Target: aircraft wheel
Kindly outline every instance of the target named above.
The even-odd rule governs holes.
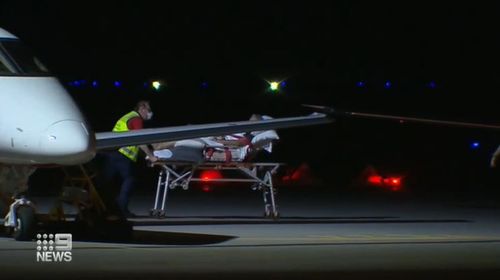
[[[36,226],[36,221],[35,212],[33,208],[28,206],[20,206],[17,210],[17,224],[13,231],[13,236],[15,240],[22,241],[27,241],[32,239],[34,235]]]

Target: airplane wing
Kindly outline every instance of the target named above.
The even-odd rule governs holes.
[[[397,121],[401,123],[408,122],[420,123],[436,125],[450,126],[454,127],[473,128],[483,129],[498,130],[500,129],[500,125],[494,125],[477,123],[463,122],[455,121],[441,120],[421,118],[400,116],[389,115],[375,114],[371,113],[351,112],[335,111],[335,115],[340,117],[340,116],[360,118],[375,119],[389,120],[393,120]]]
[[[328,123],[334,121],[327,114],[321,113],[314,113],[308,116],[283,118],[279,118],[266,120],[233,122],[178,126],[172,127],[154,128],[128,131],[126,132],[104,132],[96,133],[96,146],[97,150],[120,147],[125,146],[147,144],[211,136],[227,135],[234,133],[275,129],[315,125]]]

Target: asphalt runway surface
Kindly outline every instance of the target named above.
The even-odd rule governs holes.
[[[278,199],[281,218],[277,221],[262,218],[263,206],[259,193],[244,189],[227,192],[215,191],[208,193],[194,190],[171,192],[167,207],[167,219],[150,218],[147,214],[154,201],[154,195],[142,194],[134,196],[131,207],[134,212],[143,216],[129,220],[134,224],[132,239],[99,241],[81,236],[73,239],[72,262],[36,262],[36,241],[18,242],[6,236],[0,237],[0,279],[105,279],[154,279],[158,278],[179,279],[372,279],[424,279],[442,277],[460,279],[499,279],[500,273],[500,198],[492,196],[415,195],[406,193],[367,192],[334,192],[323,188],[281,189]],[[48,211],[52,199],[35,197],[41,212]],[[68,205],[67,212],[72,212]]]

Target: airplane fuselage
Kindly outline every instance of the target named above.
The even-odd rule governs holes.
[[[29,55],[16,37],[0,28],[0,163],[32,165],[43,164],[58,164],[69,165],[83,163],[93,158],[95,151],[95,137],[79,109],[66,90],[57,79],[49,74],[41,63],[33,56]]]

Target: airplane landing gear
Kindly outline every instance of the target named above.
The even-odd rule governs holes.
[[[22,194],[26,192],[28,188],[27,184],[29,177],[36,169],[35,167],[27,165],[6,165],[0,164],[0,223],[4,225],[8,233],[12,234],[16,240],[31,240],[33,237],[36,230],[37,222],[34,204]],[[2,216],[6,213],[6,216]]]
[[[35,209],[33,203],[27,199],[22,197],[17,199],[10,205],[9,210],[4,222],[4,225],[9,233],[13,236],[15,240],[22,241],[27,241],[32,239],[36,231],[37,222],[36,220]]]
[[[31,240],[33,237],[36,230],[36,221],[35,212],[33,208],[28,206],[22,206],[17,209],[17,216],[16,225],[13,231],[13,236],[15,240],[22,241]]]

